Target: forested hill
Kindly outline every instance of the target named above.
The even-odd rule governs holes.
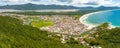
[[[0,48],[85,48],[79,44],[72,44],[74,43],[70,44],[63,44],[59,41],[61,40],[57,40],[53,38],[48,37],[48,32],[47,31],[43,31],[33,27],[24,25],[21,23],[23,22],[17,19],[5,16],[0,16]]]
[[[102,25],[97,27],[98,28],[94,28],[91,32],[94,32],[94,34],[90,34],[90,37],[94,37],[91,39],[90,38],[84,39],[92,46],[101,46],[103,48],[120,48],[120,28],[118,28],[108,29],[109,24],[107,23],[106,23]]]
[[[68,6],[56,5],[39,5],[28,3],[29,4],[16,5],[12,5],[0,6],[0,9],[9,9],[22,10],[38,10],[51,9],[78,9],[78,7]]]
[[[41,5],[43,4],[39,5],[33,4],[32,3],[28,3],[28,4],[14,5],[10,5],[0,6],[0,9],[8,9],[21,10],[53,10],[57,9],[55,10],[59,9],[58,10],[62,9],[63,10],[70,9],[74,9],[87,10],[102,10],[115,9],[120,9],[120,7],[107,7],[103,6],[95,7],[80,7],[72,6],[58,5]]]

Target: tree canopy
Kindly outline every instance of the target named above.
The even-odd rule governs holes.
[[[46,31],[40,30],[37,28],[31,26],[23,25],[21,20],[16,19],[11,17],[5,16],[0,16],[0,48],[83,48],[85,47],[80,44],[63,44],[59,41],[61,40],[56,40],[52,38],[48,37],[48,34],[50,34]]]

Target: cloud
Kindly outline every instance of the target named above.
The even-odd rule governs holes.
[[[43,4],[48,5],[52,4],[61,5],[66,5],[79,6],[79,7],[84,6],[120,6],[120,2],[119,4],[120,0],[0,0],[0,5],[8,5],[6,4],[10,5],[21,4],[31,3],[36,4]]]
[[[42,0],[29,0],[32,1],[36,1],[34,2],[40,1]]]
[[[19,4],[23,4],[27,3],[27,0],[0,0],[0,5],[14,5]]]
[[[88,3],[83,3],[86,5],[98,5],[98,3],[90,2]]]
[[[71,3],[73,1],[71,0],[56,0],[62,2],[66,2]]]

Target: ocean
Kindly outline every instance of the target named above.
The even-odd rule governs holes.
[[[89,15],[87,19],[86,20],[87,23],[94,25],[100,25],[107,22],[110,23],[111,26],[120,27],[120,10],[110,10],[108,11],[103,11]]]

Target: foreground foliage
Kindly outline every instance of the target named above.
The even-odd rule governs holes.
[[[52,38],[48,37],[48,32],[47,31],[43,31],[33,27],[25,25],[22,24],[22,21],[21,21],[17,19],[5,16],[3,17],[4,16],[0,16],[0,48],[86,48],[83,46],[80,45],[82,44],[69,44],[71,43],[67,44],[63,44],[59,41],[61,40],[56,40]]]
[[[106,23],[102,25],[97,27],[98,28],[96,28],[90,31],[95,32],[95,33],[90,35],[90,36],[95,38],[91,39],[87,39],[89,38],[86,39],[88,43],[89,41],[89,44],[92,46],[96,45],[94,46],[101,46],[103,48],[120,48],[120,28],[116,28],[110,29],[108,27],[108,23]]]

